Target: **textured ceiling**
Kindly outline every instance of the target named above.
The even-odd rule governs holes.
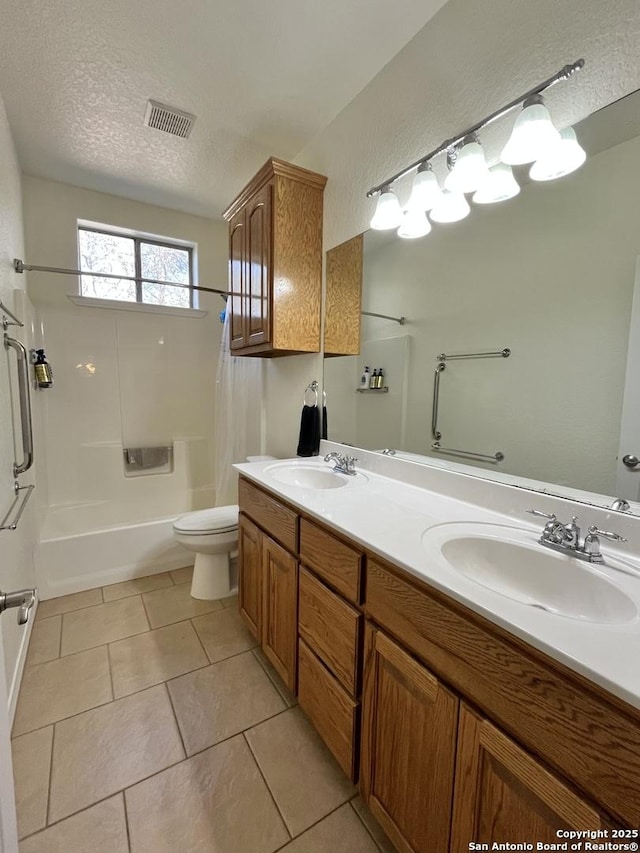
[[[217,216],[269,155],[292,160],[444,4],[445,0],[315,0],[239,0],[223,3],[212,0],[46,0],[0,0],[0,84],[22,168],[26,173],[204,215]],[[187,141],[141,126],[148,97],[193,112],[199,117]]]

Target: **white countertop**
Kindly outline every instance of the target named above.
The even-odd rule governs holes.
[[[421,542],[424,532],[436,525],[451,522],[477,522],[513,526],[539,536],[543,521],[524,515],[524,507],[556,509],[529,492],[495,483],[481,483],[460,475],[448,475],[446,491],[442,489],[442,472],[435,474],[422,466],[391,460],[358,450],[360,476],[350,479],[344,488],[312,489],[281,483],[270,472],[274,461],[234,465],[240,473],[383,558],[395,564],[636,707],[640,709],[640,616],[623,624],[602,624],[560,616],[519,602],[484,587],[439,560],[431,559]],[[585,571],[598,573],[632,598],[640,614],[640,578],[606,567],[583,564]],[[602,552],[622,557],[640,570],[640,560],[630,554],[628,549],[615,550],[603,541]],[[586,516],[585,508],[560,501],[559,517],[568,521],[572,508]],[[329,468],[321,457],[289,460],[297,464]],[[632,524],[635,533],[639,524],[616,517],[614,529],[629,535],[624,525]],[[602,524],[602,520],[593,518],[589,522]],[[405,482],[418,479],[423,485]],[[607,518],[608,530],[615,522]]]

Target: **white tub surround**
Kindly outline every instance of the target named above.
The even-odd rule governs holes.
[[[535,519],[526,511],[533,508],[556,513],[561,521],[568,522],[575,513],[584,532],[590,524],[620,533],[628,539],[628,543],[615,547],[603,540],[602,551],[637,567],[639,577],[623,573],[605,565],[593,566],[581,562],[584,571],[599,575],[631,598],[640,612],[640,518],[591,506],[576,505],[571,501],[426,465],[418,464],[322,441],[321,455],[333,450],[358,454],[357,468],[366,476],[350,479],[344,488],[312,489],[286,483],[274,476],[273,462],[235,465],[240,473],[362,545],[367,550],[395,564],[632,705],[640,708],[640,672],[636,661],[640,638],[640,617],[621,624],[603,624],[564,617],[512,600],[472,581],[426,551],[422,541],[424,532],[446,522],[478,522],[516,527],[528,532],[533,540],[540,535],[545,519]],[[328,469],[321,456],[302,464]]]

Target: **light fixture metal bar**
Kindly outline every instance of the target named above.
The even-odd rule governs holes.
[[[225,290],[209,288],[204,286],[144,278],[137,276],[130,276],[72,269],[33,265],[28,265],[19,259],[14,259],[14,268],[15,272],[20,273],[27,271],[45,272],[78,276],[90,276],[102,278],[106,278],[143,283],[156,284],[218,294],[228,298],[230,292]]]
[[[364,311],[360,311],[361,315],[368,316],[390,320],[398,323],[401,325],[406,325],[406,317],[402,316],[400,317],[396,317],[388,315],[372,312]]]
[[[386,187],[407,175],[422,164],[430,160],[439,154],[458,144],[467,136],[475,133],[494,122],[528,99],[542,93],[561,81],[567,79],[584,66],[586,60],[580,59],[573,63],[566,65],[556,73],[543,82],[537,85],[480,121],[456,136],[443,142],[430,152],[368,191],[366,196],[371,197],[379,193]]]

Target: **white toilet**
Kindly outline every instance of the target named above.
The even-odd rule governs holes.
[[[208,600],[216,600],[228,597],[235,592],[235,579],[231,578],[230,556],[237,551],[239,505],[230,505],[191,512],[179,517],[173,524],[173,532],[178,543],[196,554],[191,591],[192,598]],[[249,456],[247,462],[259,462],[266,461],[276,458],[269,456]]]

